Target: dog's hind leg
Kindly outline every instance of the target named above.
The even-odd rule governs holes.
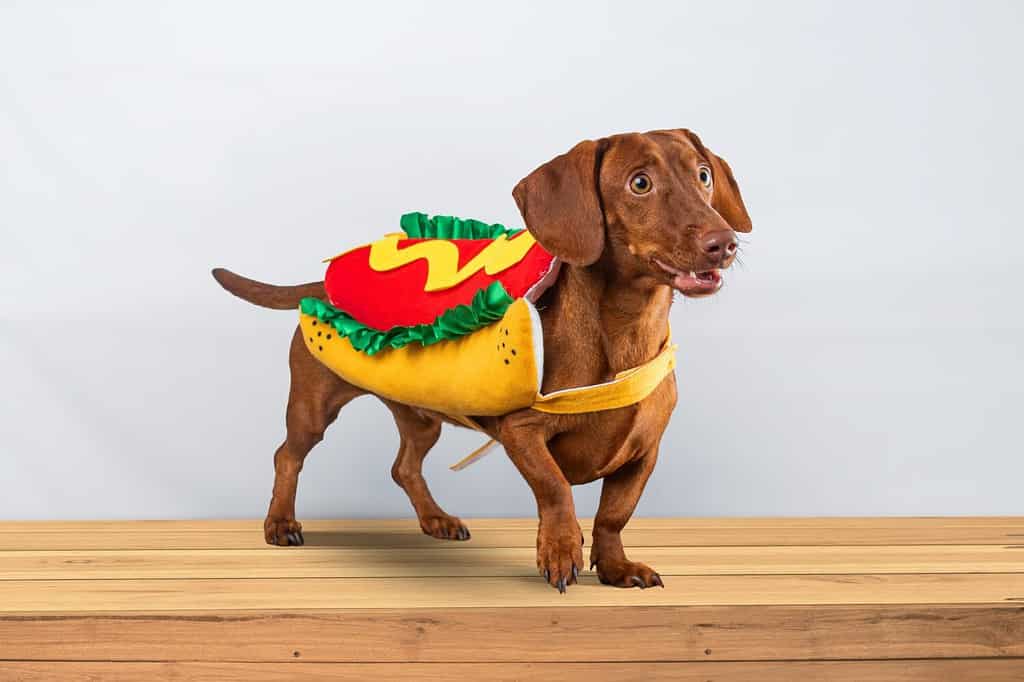
[[[434,500],[422,475],[422,462],[429,450],[437,441],[441,433],[442,419],[433,415],[402,404],[384,400],[385,404],[391,409],[400,434],[400,447],[392,468],[392,478],[407,494],[417,514],[422,531],[426,534],[439,539],[467,540],[471,537],[468,528],[457,518],[446,513]]]
[[[287,434],[285,442],[279,447],[274,456],[275,476],[272,498],[264,525],[266,543],[274,545],[302,545],[304,541],[301,525],[295,518],[295,501],[298,478],[305,458],[311,449],[321,441],[327,428],[336,418],[341,408],[364,391],[346,382],[323,365],[310,354],[302,340],[301,331],[297,330],[291,344],[290,357],[291,385],[286,415]]]

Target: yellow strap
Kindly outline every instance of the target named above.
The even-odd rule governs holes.
[[[449,467],[453,471],[460,471],[481,458],[498,442],[494,439],[488,439],[483,445],[479,447],[467,456]]]
[[[675,359],[676,345],[671,343],[671,332],[659,354],[649,361],[639,366],[619,372],[613,379],[605,383],[560,390],[547,394],[538,394],[532,409],[551,414],[575,414],[620,408],[638,403],[648,396],[676,366]],[[497,441],[490,439],[472,453],[449,467],[454,471],[462,470],[485,455]],[[449,416],[472,429],[480,430],[479,426],[470,418],[458,415]]]
[[[448,468],[453,471],[459,471],[474,463],[488,453],[493,445],[497,443],[495,439],[489,438],[486,442],[471,453]],[[483,433],[482,429],[478,423],[467,415],[447,415],[452,419],[469,428],[477,431]]]
[[[467,416],[461,415],[449,414],[448,417],[466,427],[477,431],[481,431],[481,428],[476,421]]]
[[[614,379],[605,383],[561,390],[546,394],[539,394],[531,409],[547,413],[558,414],[575,414],[620,408],[637,403],[647,397],[675,367],[675,352],[677,348],[669,338],[661,352],[651,360],[637,367],[625,370],[615,375]]]

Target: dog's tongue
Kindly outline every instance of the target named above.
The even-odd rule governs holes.
[[[688,273],[680,273],[675,276],[672,283],[674,288],[684,294],[701,294],[714,292],[721,286],[722,280],[721,273],[717,270],[712,270],[694,274]]]

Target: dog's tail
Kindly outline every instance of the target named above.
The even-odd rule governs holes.
[[[262,307],[281,310],[297,308],[301,299],[306,297],[327,298],[322,281],[290,286],[278,286],[264,283],[247,278],[222,268],[212,269],[212,275],[223,288],[232,294],[246,301]]]

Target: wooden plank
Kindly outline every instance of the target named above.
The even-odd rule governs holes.
[[[676,576],[666,582],[667,589],[623,590],[601,586],[590,572],[580,576],[580,584],[571,586],[568,595],[561,595],[535,577],[302,578],[256,579],[239,580],[219,579],[0,581],[0,612],[39,611],[113,611],[255,609],[405,608],[410,609],[452,607],[631,606],[857,604],[983,603],[1024,601],[1024,574],[852,574],[832,576]]]
[[[636,517],[630,522],[651,529],[678,529],[701,530],[725,528],[744,528],[753,529],[780,528],[847,529],[856,528],[921,528],[925,527],[964,528],[1008,527],[1024,531],[1024,516],[899,516],[895,517]],[[136,529],[208,532],[250,531],[254,526],[261,527],[262,520],[252,519],[216,520],[196,519],[168,520],[153,520],[19,521],[15,520],[0,522],[0,535],[5,533],[89,531],[94,532],[132,532]],[[305,519],[307,529],[327,532],[350,531],[405,531],[416,518],[410,517],[388,519]],[[535,529],[538,521],[531,517],[516,517],[504,518],[483,517],[465,519],[479,528],[494,529]],[[592,518],[580,518],[580,524],[592,525]]]
[[[0,580],[120,579],[125,578],[313,578],[436,576],[535,576],[535,551],[531,548],[483,548],[462,544],[456,547],[429,547],[411,551],[400,549],[307,547],[282,551],[246,550],[196,550],[6,551],[0,562]],[[633,553],[665,576],[688,575],[905,573],[1003,573],[1024,572],[1024,546],[975,545],[915,546],[667,547],[643,548]]]
[[[763,546],[786,545],[948,545],[981,544],[1024,545],[1024,517],[966,518],[943,518],[849,519],[677,519],[634,519],[623,534],[627,546]],[[106,522],[7,522],[0,525],[0,550],[209,549],[277,549],[264,544],[261,521],[172,521]],[[413,519],[405,520],[329,521],[304,521],[307,546],[411,548],[450,544],[424,536]],[[534,547],[537,522],[532,519],[466,520],[473,534],[472,547]],[[583,532],[589,536],[593,521],[582,519]]]
[[[336,610],[276,612],[80,613],[0,614],[0,658],[25,660],[212,661],[287,662],[291,661],[394,662],[564,661],[568,651],[575,661],[662,661],[781,660],[992,657],[1024,656],[1024,605],[994,604],[979,606],[793,606],[578,608],[566,605],[535,608]]]
[[[749,663],[672,663],[654,662],[632,663],[574,663],[460,664],[436,663],[355,664],[303,663],[280,664],[224,663],[124,663],[94,662],[0,663],[0,677],[25,682],[60,680],[67,682],[121,682],[141,680],[190,680],[198,682],[292,682],[296,680],[384,680],[424,682],[479,680],[550,680],[591,682],[596,679],[607,679],[697,682],[791,682],[795,679],[829,680],[835,682],[934,682],[938,680],[970,680],[974,682],[1004,682],[1024,677],[1024,659],[982,660]]]

